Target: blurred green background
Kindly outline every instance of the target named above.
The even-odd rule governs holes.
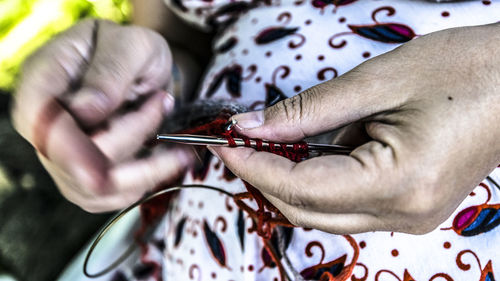
[[[56,34],[65,30],[83,18],[90,17],[104,18],[125,24],[130,18],[132,5],[126,0],[0,0],[0,280],[34,280],[38,281],[55,280],[64,267],[81,249],[110,215],[90,215],[68,202],[59,194],[53,182],[39,163],[31,146],[14,131],[10,123],[8,113],[11,97],[15,91],[15,83],[21,63],[35,50]]]
[[[12,90],[14,80],[20,65],[25,58],[31,53],[54,35],[66,29],[82,18],[89,17],[95,17],[108,19],[119,22],[125,22],[129,19],[131,12],[131,6],[129,2],[125,0],[0,0],[0,88],[6,90]]]

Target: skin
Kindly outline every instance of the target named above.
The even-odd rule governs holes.
[[[179,49],[190,41],[182,42],[176,34],[162,33],[166,37],[171,37],[175,47],[171,48],[160,34],[150,29],[167,23],[176,24],[180,20],[172,17],[171,13],[158,9],[161,0],[147,1],[151,6],[136,10],[135,21],[138,25],[122,26],[107,21],[85,20],[57,37],[32,55],[23,66],[22,74],[17,88],[11,113],[13,123],[18,132],[36,148],[38,157],[66,198],[89,212],[101,212],[123,208],[138,200],[147,192],[161,184],[176,179],[193,160],[193,153],[177,148],[167,149],[163,147],[153,147],[148,157],[136,158],[137,153],[144,148],[144,142],[153,139],[161,122],[173,108],[175,98],[164,89],[174,88],[171,73],[174,57],[182,76],[182,84],[192,84],[196,77],[185,73],[197,73],[196,63]],[[178,32],[191,32],[188,27],[177,25]],[[181,87],[181,92],[188,92],[188,87]],[[148,18],[142,14],[153,12]],[[127,104],[135,104],[133,110]],[[158,21],[161,16],[164,22]]]
[[[232,149],[212,148],[233,172],[255,186],[296,225],[315,228],[334,233],[350,233],[378,230],[424,233],[430,231],[449,216],[467,195],[500,161],[500,124],[496,117],[499,107],[500,84],[499,53],[500,33],[498,25],[442,31],[416,39],[393,51],[370,60],[342,76],[312,88],[263,111],[235,116],[240,132],[248,136],[280,142],[292,142],[324,132],[342,128],[337,142],[357,146],[350,156],[323,156],[296,164],[282,157],[245,148]],[[210,48],[204,47],[187,54],[180,51],[196,45],[182,41],[197,36],[177,36],[181,34],[196,34],[168,12],[160,10],[159,0],[152,0],[137,7],[134,19],[137,24],[160,31],[169,43],[152,30],[136,26],[119,26],[108,22],[84,21],[59,36],[41,49],[25,63],[11,115],[15,127],[38,151],[38,156],[66,198],[88,211],[99,212],[117,209],[128,205],[159,184],[176,178],[194,160],[191,153],[178,149],[155,148],[147,158],[135,159],[135,155],[152,136],[166,113],[172,110],[173,98],[163,90],[172,87],[171,72],[173,60],[179,67],[184,85],[196,80],[196,64],[190,57]],[[123,110],[124,103],[137,103],[137,110]]]
[[[266,110],[233,116],[240,133],[252,138],[260,138],[278,142],[293,142],[342,127],[335,142],[353,145],[357,148],[348,156],[335,155],[318,157],[297,163],[276,155],[247,148],[211,148],[236,175],[253,185],[295,225],[319,229],[331,233],[355,233],[379,230],[423,234],[431,231],[448,218],[463,200],[500,162],[500,123],[497,118],[500,107],[500,52],[497,47],[500,42],[500,24],[484,26],[450,29],[418,38],[390,52],[367,61],[342,76],[311,88]]]

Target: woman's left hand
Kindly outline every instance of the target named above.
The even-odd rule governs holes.
[[[349,142],[361,134],[370,138],[354,150],[349,156],[335,155],[318,157],[297,163],[276,155],[247,148],[211,148],[235,174],[253,185],[295,225],[314,228],[333,233],[354,233],[378,230],[405,232],[419,234],[432,231],[450,215],[479,182],[500,163],[500,124],[498,114],[500,109],[500,25],[450,29],[418,38],[390,52],[367,61],[344,75],[309,89],[294,97],[283,101],[263,111],[234,115],[239,132],[251,138],[261,138],[276,142],[293,142],[342,127],[341,140]]]

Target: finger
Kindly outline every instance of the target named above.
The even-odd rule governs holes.
[[[110,172],[110,179],[106,185],[114,190],[112,193],[96,195],[96,194],[89,192],[85,182],[79,181],[68,175],[57,166],[42,157],[42,162],[55,181],[61,193],[70,201],[87,211],[93,213],[110,211],[120,209],[128,206],[140,199],[145,193],[166,182],[171,182],[180,176],[185,169],[193,160],[193,155],[188,151],[178,149],[170,150],[160,147],[155,149],[150,157],[143,159],[130,162],[114,167]]]
[[[71,175],[77,182],[81,182],[91,193],[98,194],[104,194],[112,191],[108,188],[108,172],[110,164],[107,158],[88,137],[88,136],[79,129],[74,120],[69,113],[59,108],[60,113],[50,126],[46,126],[39,125],[35,127],[34,140],[34,144],[42,157],[48,160],[57,166],[67,174]],[[54,107],[61,106],[55,101],[53,101]]]
[[[161,123],[166,113],[170,112],[173,108],[174,104],[174,98],[169,94],[163,91],[159,91],[154,94],[137,110],[126,114],[122,116],[118,116],[111,120],[109,126],[106,130],[102,130],[98,132],[91,137],[94,142],[101,151],[113,162],[119,162],[129,158],[135,154],[144,144],[148,139],[153,139],[153,135],[158,127]]]
[[[47,163],[49,165],[43,164],[54,180],[61,194],[69,201],[86,211],[92,213],[98,213],[112,211],[124,208],[132,204],[138,200],[143,196],[145,191],[142,191],[138,189],[123,191],[115,193],[96,195],[87,193],[83,183],[76,183],[73,178],[68,177],[54,166]]]
[[[96,22],[92,20],[85,20],[57,37],[53,40],[44,46],[33,55],[23,64],[21,77],[19,85],[14,96],[14,103],[11,112],[14,125],[21,135],[31,142],[33,142],[33,124],[37,123],[46,116],[52,114],[53,118],[48,119],[55,119],[54,113],[47,110],[49,103],[56,99],[60,99],[68,90],[68,86],[77,83],[81,74],[81,70],[87,63],[90,59],[92,47],[86,39],[91,37]]]
[[[93,45],[95,51],[83,78],[81,87],[74,95],[69,102],[71,110],[82,123],[87,126],[95,125],[103,120],[118,108],[126,100],[134,99],[138,95],[144,94],[165,87],[170,78],[170,72],[172,61],[170,52],[165,41],[159,34],[144,28],[131,26],[125,27],[106,21],[99,21],[95,32]]]
[[[253,138],[261,138],[276,141],[285,142],[296,141],[325,132],[361,119],[376,113],[401,105],[406,98],[402,95],[389,98],[383,96],[386,92],[379,88],[384,85],[378,85],[370,73],[377,73],[372,70],[374,63],[366,62],[355,69],[339,77],[313,87],[291,98],[282,101],[264,110],[235,115],[231,118],[237,121],[236,127],[241,133]]]
[[[258,152],[248,148],[234,148],[212,147],[211,149],[215,151],[231,171],[263,192],[279,198],[289,204],[308,209],[332,212],[375,212],[386,195],[380,191],[392,184],[392,174],[395,169],[392,149],[379,143],[372,141],[353,151],[350,156],[334,155],[313,158],[299,163],[295,163],[283,157],[264,152]]]
[[[267,194],[263,194],[291,223],[296,226],[307,228],[312,228],[334,234],[350,234],[361,233],[369,231],[377,231],[386,230],[386,224],[381,220],[373,215],[361,213],[323,213],[300,208],[288,204],[276,197]]]
[[[13,121],[16,128],[42,155],[56,163],[67,173],[71,173],[81,180],[87,182],[90,189],[94,192],[102,193],[107,191],[100,186],[106,181],[108,163],[106,158],[80,129],[58,100],[79,77],[82,67],[91,57],[91,47],[85,39],[91,37],[94,26],[94,21],[89,20],[83,22],[64,33],[42,48],[24,64],[22,78],[15,96],[15,101],[12,111]]]
[[[136,189],[124,191],[117,193],[102,195],[93,195],[83,194],[79,192],[79,189],[67,184],[55,177],[58,186],[61,193],[66,199],[89,213],[99,213],[113,211],[125,208],[136,202],[144,196],[145,190],[143,191]]]
[[[13,118],[16,128],[27,139],[46,157],[50,159],[67,172],[86,183],[93,192],[102,192],[102,186],[106,179],[108,162],[106,158],[79,128],[69,115],[62,104],[58,101],[73,86],[77,84],[83,70],[90,62],[93,54],[94,46],[89,39],[96,30],[96,21],[85,21],[58,37],[35,54],[24,66],[23,76],[16,97],[16,101],[13,110]]]
[[[151,156],[147,158],[121,164],[115,167],[110,173],[111,182],[120,191],[136,190],[149,191],[162,183],[169,182],[182,174],[187,166],[193,162],[194,156],[192,152],[184,149],[167,149],[163,147],[156,147]]]

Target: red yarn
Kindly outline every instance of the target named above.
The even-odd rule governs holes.
[[[289,227],[293,227],[277,208],[270,203],[261,193],[260,191],[245,181],[243,181],[247,191],[234,195],[234,200],[237,206],[246,212],[257,223],[255,229],[258,235],[268,242],[271,237],[275,226],[280,225]],[[141,249],[141,261],[144,265],[152,267],[155,280],[161,281],[160,265],[155,262],[147,260],[148,248],[143,238],[147,232],[148,228],[161,218],[168,211],[168,203],[172,200],[174,193],[168,193],[143,204],[140,206],[141,216],[141,225],[139,229],[135,234],[135,239]],[[178,133],[191,134],[212,135],[226,138],[230,147],[236,147],[235,138],[242,138],[246,147],[251,147],[250,139],[237,133],[234,129],[226,130],[226,125],[232,114],[231,112],[221,112],[217,118],[211,122],[204,124],[180,132]],[[302,161],[308,157],[308,147],[306,142],[295,143],[290,149],[286,144],[279,144],[268,142],[269,146],[264,146],[262,140],[258,139],[254,139],[256,146],[253,148],[258,151],[264,151],[280,155],[296,162]],[[257,210],[253,209],[244,202],[245,199],[255,200],[257,204]],[[172,185],[170,184],[163,184],[154,189],[157,191]],[[278,257],[273,253],[273,258],[276,262]],[[265,243],[266,248],[270,247],[269,243]],[[267,249],[272,253],[272,249]]]
[[[291,149],[287,147],[287,144],[278,144],[271,142],[266,142],[270,145],[266,146],[263,146],[263,141],[259,139],[254,139],[257,146],[253,148],[258,151],[264,151],[273,153],[279,155],[283,156],[293,161],[298,162],[308,157],[308,147],[306,142],[294,143]],[[234,138],[239,138],[243,139],[246,147],[251,147],[250,139],[244,136],[239,135],[233,128],[229,130],[221,132],[221,135],[225,137],[228,141],[229,147],[235,147],[237,146]]]
[[[273,229],[277,225],[292,226],[288,221],[258,190],[247,182],[243,181],[248,192],[241,193],[234,196],[235,203],[252,217],[257,223],[256,231],[258,235],[266,239],[270,239]],[[251,147],[249,138],[238,134],[234,129],[226,130],[226,124],[233,113],[227,112],[221,112],[217,118],[211,122],[178,132],[184,134],[189,134],[212,135],[226,138],[230,147],[237,147],[234,138],[242,138],[246,147]],[[162,216],[167,210],[167,205],[173,196],[170,195],[166,196],[162,196],[150,202],[144,203],[141,207],[141,228],[136,234],[136,240],[142,245],[141,238],[146,231],[147,227]],[[268,146],[264,146],[262,140],[258,139],[253,139],[256,144],[255,150],[273,153],[287,158],[293,161],[298,162],[308,157],[308,147],[306,142],[295,143],[290,149],[286,144],[278,144],[270,142]],[[245,199],[254,199],[257,204],[257,211],[251,208],[242,201]],[[160,187],[155,190],[163,189]]]
[[[235,195],[235,200],[238,206],[246,211],[252,217],[257,221],[257,234],[268,240],[271,237],[273,228],[277,225],[292,226],[284,216],[254,187],[247,182],[243,181],[248,192]],[[234,137],[243,139],[246,147],[251,147],[249,138],[238,134],[233,128],[226,130],[225,126],[228,122],[231,115],[227,113],[221,113],[214,121],[189,129],[185,130],[179,133],[192,134],[213,135],[227,138],[229,147],[237,147]],[[299,162],[309,157],[307,142],[294,143],[290,149],[286,144],[278,144],[271,142],[267,142],[269,146],[264,146],[262,140],[258,139],[253,139],[256,144],[255,150],[260,151],[264,151],[276,154],[287,158],[295,162]],[[256,201],[258,208],[256,211],[249,207],[242,201],[244,199],[253,199]]]

